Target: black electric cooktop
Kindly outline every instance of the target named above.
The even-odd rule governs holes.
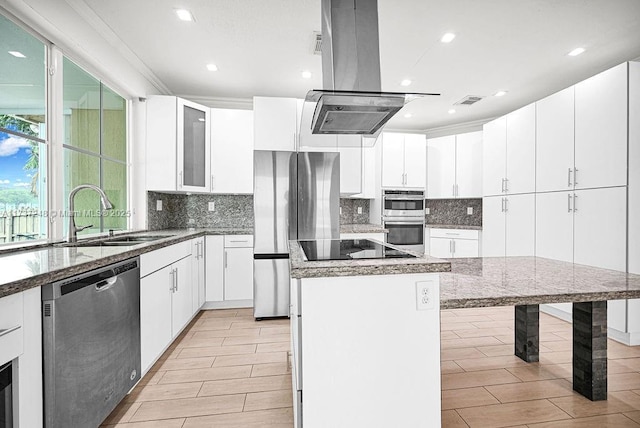
[[[299,241],[302,248],[308,261],[348,260],[365,259],[417,258],[416,256],[402,251],[391,248],[379,243],[366,239],[348,239],[346,240],[307,240]]]

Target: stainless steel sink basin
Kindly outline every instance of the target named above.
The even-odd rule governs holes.
[[[103,242],[106,242],[104,243],[113,242],[131,243],[136,242],[148,242],[166,238],[173,236],[173,235],[137,235],[132,236],[127,236],[111,238]]]
[[[133,235],[129,236],[115,237],[103,240],[96,240],[84,241],[73,243],[63,243],[58,245],[64,246],[83,247],[119,246],[131,246],[171,237],[172,235]]]

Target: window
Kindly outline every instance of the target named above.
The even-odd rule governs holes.
[[[0,244],[21,241],[47,238],[47,201],[46,170],[48,149],[46,105],[46,67],[47,45],[0,14],[0,98]]]
[[[84,190],[75,195],[75,220],[78,227],[93,225],[77,235],[94,233],[112,229],[126,229],[128,225],[127,194],[126,136],[127,125],[126,100],[65,57],[63,64],[64,154],[64,193],[65,209],[68,209],[68,196],[73,188],[81,184],[94,184],[103,189],[115,208],[106,212],[101,210],[99,195],[95,192]],[[68,226],[65,221],[65,236]]]

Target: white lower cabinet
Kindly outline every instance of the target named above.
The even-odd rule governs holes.
[[[206,301],[204,305],[206,309],[237,307],[251,307],[253,303],[253,235],[221,235],[219,236],[206,236]]]
[[[194,284],[193,285],[193,311],[196,312],[201,308],[205,301],[205,288],[206,284],[205,279],[205,237],[201,237],[192,240],[192,275]]]
[[[445,258],[454,258],[479,257],[479,231],[475,230],[443,229],[433,228],[430,231],[430,236],[429,245],[430,249],[429,254],[434,257]]]
[[[143,374],[147,372],[173,340],[187,324],[196,312],[193,307],[193,291],[191,249],[191,241],[186,241],[165,248],[140,255],[141,274],[140,291],[141,345],[141,362]]]

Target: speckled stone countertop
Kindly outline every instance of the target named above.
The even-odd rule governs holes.
[[[143,232],[144,235],[171,235],[170,237],[142,243],[137,243],[127,246],[89,246],[75,247],[62,244],[42,246],[0,254],[0,298],[11,294],[66,278],[155,250],[201,236],[214,235],[253,234],[253,229],[217,228],[206,229],[174,229]]]
[[[368,224],[340,224],[340,232],[343,233],[388,233],[388,229],[384,229],[383,225],[377,224],[372,224],[366,223]]]
[[[455,225],[435,224],[425,224],[426,229],[427,228],[449,229],[474,230],[477,230],[482,231],[482,226],[459,225]]]
[[[332,277],[378,275],[449,272],[452,264],[447,260],[432,257],[411,251],[403,250],[419,257],[412,258],[369,259],[326,261],[307,261],[303,251],[298,241],[290,241],[290,275],[294,278]],[[387,246],[395,248],[391,245]]]
[[[598,301],[640,297],[640,276],[626,273],[536,257],[497,257],[489,258],[450,259],[452,265],[451,272],[440,274],[441,309],[493,306],[510,306],[514,305]]]

